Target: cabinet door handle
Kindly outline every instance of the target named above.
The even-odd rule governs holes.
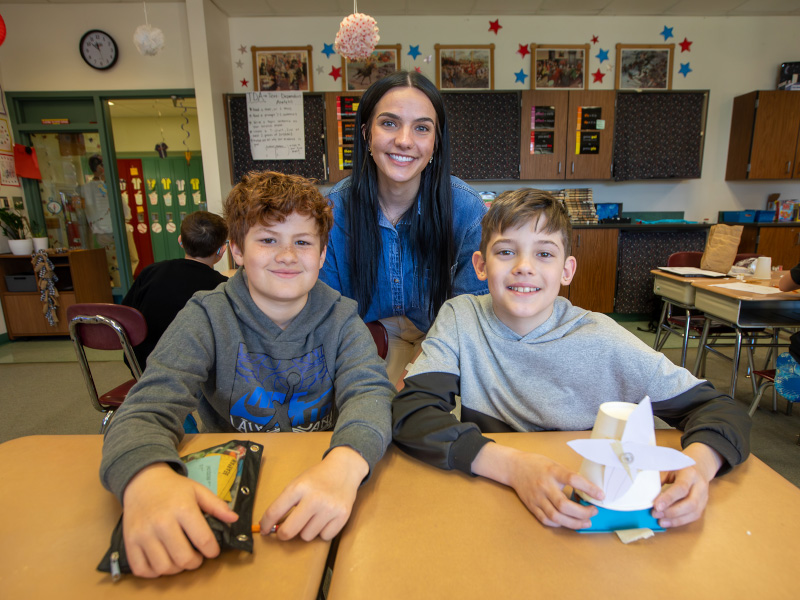
[[[575,168],[574,160],[571,165],[571,173],[574,174]]]
[[[581,234],[578,234],[577,237],[577,241],[576,248],[579,248],[580,246],[581,238]]]
[[[560,160],[558,163],[558,174],[562,173],[561,172],[562,164]]]
[[[792,161],[787,161],[786,168],[786,173],[789,174],[791,173],[791,167]]]

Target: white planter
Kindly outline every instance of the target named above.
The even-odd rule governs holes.
[[[45,250],[49,248],[49,237],[34,237],[32,241],[33,241],[33,245],[34,251]]]
[[[33,240],[31,239],[13,240],[9,239],[8,243],[11,250],[12,254],[17,255],[29,255],[33,253]]]

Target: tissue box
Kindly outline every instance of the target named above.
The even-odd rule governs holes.
[[[37,292],[37,286],[34,274],[22,274],[20,275],[5,275],[6,287],[9,292]]]

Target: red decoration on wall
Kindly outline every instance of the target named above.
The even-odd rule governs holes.
[[[605,73],[602,73],[599,68],[596,72],[592,74],[593,78],[593,82],[598,82],[602,83],[605,75]]]
[[[690,47],[693,42],[687,40],[689,39],[685,38],[684,37],[684,41],[679,43],[681,47],[681,52],[687,51],[691,51]]]
[[[527,44],[519,44],[519,48],[517,52],[520,53],[523,58],[528,54],[530,53],[529,49]]]
[[[7,30],[5,22],[2,16],[0,14],[0,45],[1,45],[5,42]]]
[[[415,68],[416,72],[421,73],[422,73],[421,69],[422,68],[418,66],[416,67]]]
[[[239,81],[241,82],[242,87],[247,87],[249,83],[247,79],[243,79]]]
[[[595,44],[599,42],[599,40],[598,36],[594,35],[593,35],[591,39],[592,44]]]
[[[498,33],[500,28],[502,28],[502,27],[499,23],[499,19],[496,19],[498,20],[488,22],[490,23],[489,31],[493,31],[497,36]]]
[[[333,67],[332,65],[330,74],[329,75],[333,77],[335,82],[339,77],[341,77],[341,68]]]

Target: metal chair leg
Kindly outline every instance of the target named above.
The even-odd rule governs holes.
[[[759,405],[760,401],[767,386],[773,385],[773,392],[774,390],[774,383],[769,381],[763,381],[760,386],[757,393],[749,409],[748,414],[752,418]]]
[[[661,332],[662,324],[664,324],[665,320],[668,303],[666,300],[662,300],[662,309],[660,317],[658,324],[656,328],[655,341],[654,339],[653,349],[660,350],[659,341],[661,336]],[[670,335],[667,333],[667,337]],[[663,341],[662,344],[663,347]]]
[[[730,394],[731,398],[735,398],[735,392],[738,375],[738,368],[741,350],[742,338],[742,332],[737,327],[736,332],[736,341],[732,364],[732,370]]]
[[[706,352],[705,348],[708,338],[710,328],[711,320],[706,318],[698,348],[698,350],[693,373],[697,377],[699,377],[700,368]]]

